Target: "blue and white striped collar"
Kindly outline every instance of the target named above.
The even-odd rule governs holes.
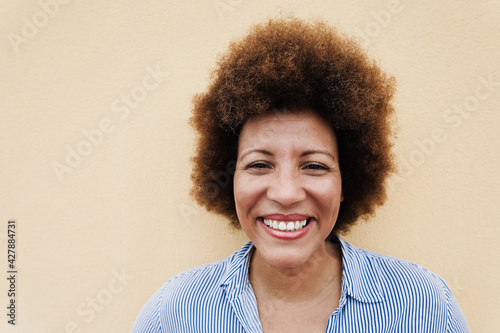
[[[251,252],[253,251],[254,247],[252,242],[247,242],[241,249],[237,251],[231,256],[228,268],[225,275],[222,279],[221,287],[223,287],[226,291],[226,297],[231,301],[238,297],[242,291],[247,289],[250,285],[248,277],[248,272],[251,256]]]
[[[342,294],[344,295],[344,287],[345,289],[345,294],[359,301],[366,303],[372,303],[381,302],[385,300],[380,280],[381,278],[379,269],[375,262],[371,260],[366,254],[365,251],[353,246],[338,236],[337,237],[341,244],[343,261],[343,279],[342,286],[343,290]]]
[[[367,255],[365,251],[353,246],[338,236],[337,239],[330,239],[334,244],[339,242],[342,250],[343,268],[341,306],[345,301],[345,296],[347,295],[359,301],[366,303],[370,303],[383,302],[385,298],[380,281],[381,278],[378,266]],[[230,260],[229,266],[224,277],[222,279],[221,287],[225,289],[227,297],[231,301],[239,297],[242,292],[247,292],[252,291],[248,277],[248,270],[250,262],[251,254],[254,248],[252,242],[248,242],[241,249],[234,253]]]

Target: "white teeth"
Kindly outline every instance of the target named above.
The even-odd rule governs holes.
[[[269,227],[276,230],[287,231],[296,231],[301,229],[306,226],[307,222],[307,219],[302,221],[288,221],[290,222],[279,221],[267,219],[263,219],[264,224]]]

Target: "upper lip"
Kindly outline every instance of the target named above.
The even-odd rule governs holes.
[[[310,216],[295,213],[291,214],[284,214],[274,213],[276,214],[271,214],[263,216],[264,220],[265,219],[280,221],[300,221],[308,219]]]

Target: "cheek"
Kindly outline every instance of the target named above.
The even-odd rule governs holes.
[[[335,203],[342,201],[342,195],[341,182],[336,179],[332,179],[328,181],[322,180],[311,182],[308,187],[310,193],[316,200],[319,203],[324,207],[329,207],[335,209],[337,205]]]
[[[234,178],[234,194],[235,204],[237,212],[239,218],[242,218],[249,213],[249,209],[250,209],[257,203],[259,196],[263,193],[265,189],[262,185],[262,181],[257,180],[252,178],[247,175],[236,172]]]

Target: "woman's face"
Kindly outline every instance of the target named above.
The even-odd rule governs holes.
[[[270,265],[281,268],[290,268],[297,267],[305,263],[320,251],[325,251],[325,240],[334,227],[342,200],[341,177],[339,166],[336,136],[330,126],[317,114],[309,110],[298,112],[282,112],[258,116],[251,119],[243,126],[239,139],[237,162],[234,178],[234,195],[237,214],[243,229],[255,246],[258,252]]]

